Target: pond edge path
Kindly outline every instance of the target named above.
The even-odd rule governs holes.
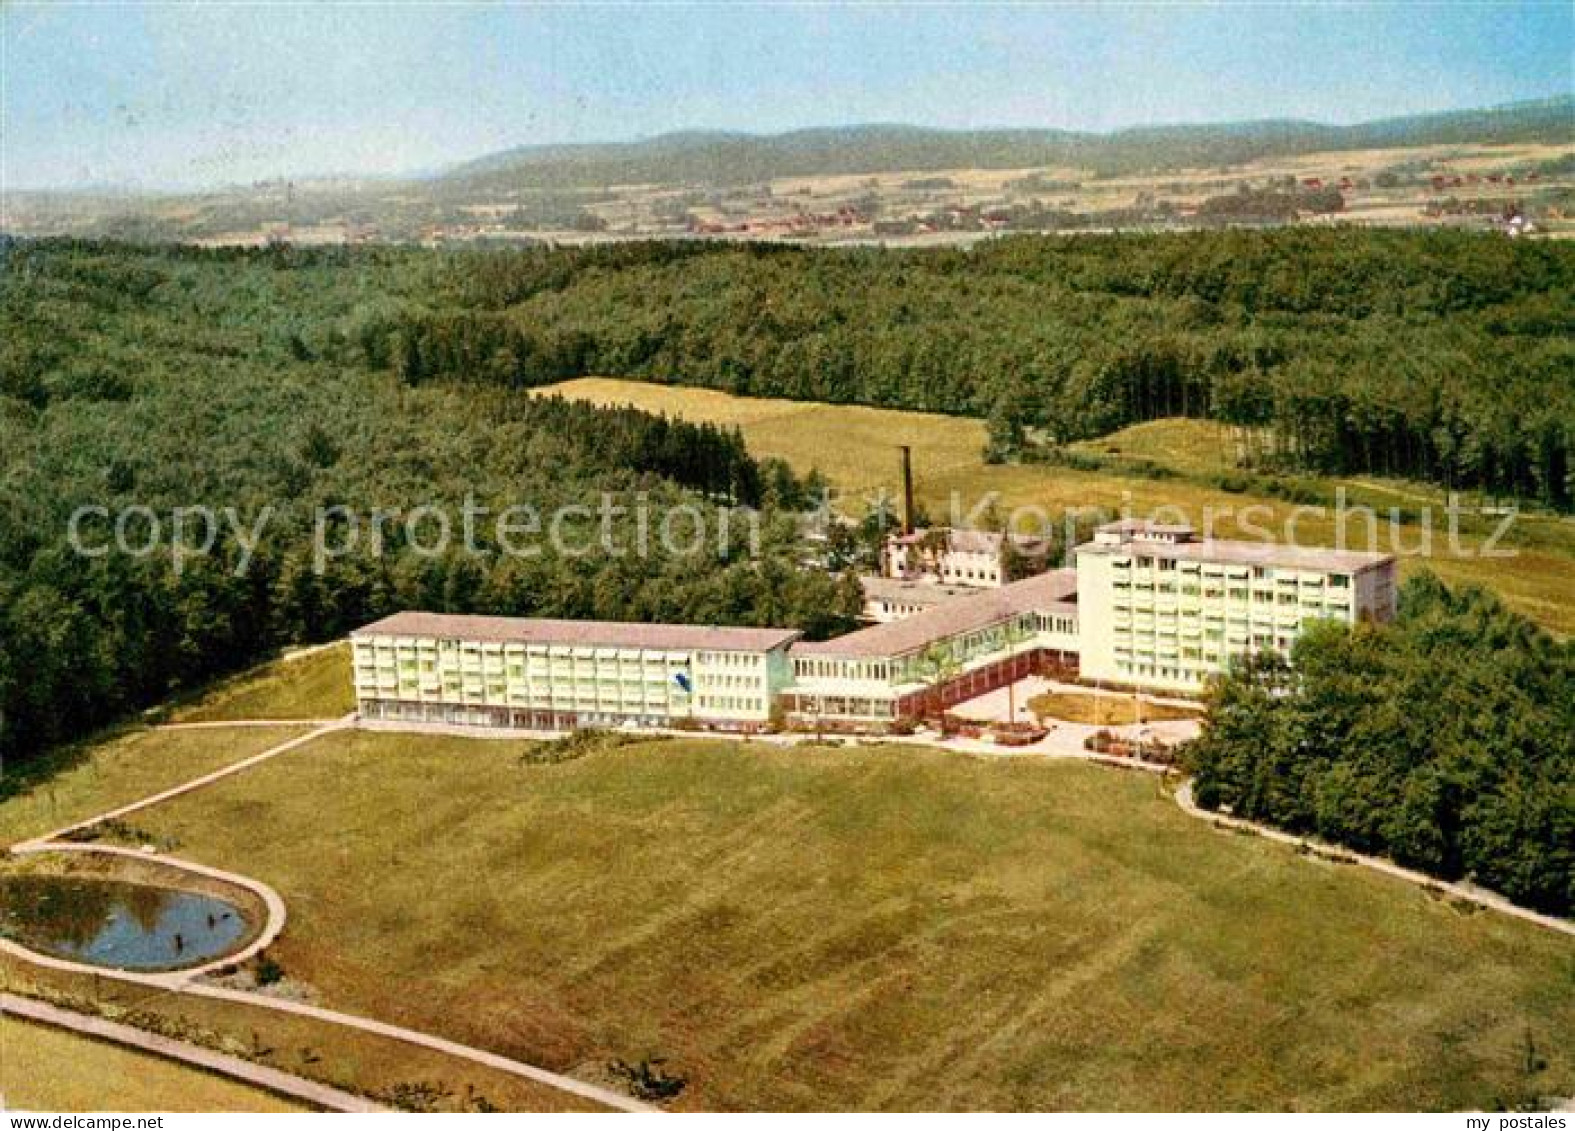
[[[477,1063],[624,1112],[656,1112],[662,1110],[623,1093],[428,1033],[271,995],[221,987],[196,981],[202,975],[241,964],[258,954],[282,932],[288,912],[279,893],[261,881],[164,854],[123,847],[59,839],[102,822],[118,818],[200,789],[309,743],[329,733],[355,726],[356,717],[353,713],[256,754],[153,795],[10,846],[13,855],[36,855],[60,852],[107,855],[152,860],[173,868],[236,884],[261,897],[268,917],[257,937],[244,949],[203,965],[176,971],[141,973],[77,962],[39,953],[0,937],[0,951],[35,965],[157,988],[170,993],[236,1002],[367,1032]],[[173,1042],[196,1052],[202,1046]],[[289,725],[294,720],[282,720],[268,725]]]

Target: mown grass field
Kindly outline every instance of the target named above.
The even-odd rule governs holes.
[[[817,467],[842,494],[847,511],[862,512],[865,498],[882,489],[893,499],[901,496],[897,444],[912,445],[919,501],[937,522],[968,516],[987,496],[998,493],[1001,510],[1032,506],[1055,518],[1077,507],[1147,515],[1165,506],[1164,520],[1185,519],[1222,537],[1264,538],[1266,529],[1282,539],[1286,522],[1296,514],[1295,537],[1303,545],[1335,545],[1338,526],[1331,514],[1297,513],[1297,504],[1276,498],[1224,490],[1194,478],[1225,470],[1234,457],[1208,422],[1164,421],[1141,425],[1080,446],[1085,453],[1109,454],[1160,464],[1179,473],[1179,478],[1156,479],[1119,465],[1095,471],[1048,465],[989,465],[981,458],[986,435],[981,421],[914,412],[733,396],[717,391],[603,378],[584,378],[537,390],[601,404],[632,404],[651,411],[739,426],[752,453],[784,459],[801,473]],[[1514,556],[1485,558],[1481,553],[1498,520],[1475,520],[1466,527],[1457,553],[1450,548],[1442,514],[1437,515],[1430,546],[1416,524],[1400,525],[1398,541],[1388,535],[1387,508],[1441,503],[1442,492],[1411,484],[1365,479],[1313,480],[1330,492],[1343,483],[1353,503],[1378,508],[1380,538],[1374,549],[1402,554],[1407,573],[1426,566],[1451,583],[1477,583],[1496,589],[1512,606],[1560,634],[1575,634],[1575,523],[1551,517],[1522,517],[1499,549]],[[1353,516],[1344,526],[1350,548],[1368,549],[1366,521]]]
[[[306,732],[306,727],[273,727],[172,730],[139,728],[96,742],[63,747],[26,766],[23,771],[9,771],[0,798],[0,846],[28,839],[161,791],[257,753]]]
[[[258,1089],[184,1065],[61,1030],[0,1016],[0,1091],[8,1108],[57,1112],[128,1112],[151,1111],[196,1112],[298,1112],[310,1110]]]
[[[180,722],[286,719],[336,719],[356,708],[351,682],[350,648],[345,642],[268,662],[219,683],[170,708],[167,721]]]
[[[192,859],[244,871],[278,887],[290,906],[290,927],[271,953],[327,1004],[441,1033],[551,1067],[597,1076],[610,1062],[658,1060],[688,1082],[676,1105],[691,1108],[1495,1108],[1575,1093],[1575,949],[1566,938],[1492,914],[1458,908],[1399,881],[1297,855],[1290,847],[1217,831],[1183,814],[1150,777],[1079,764],[956,755],[910,747],[784,749],[762,744],[673,739],[604,748],[562,765],[530,765],[525,742],[341,731],[138,818]]]

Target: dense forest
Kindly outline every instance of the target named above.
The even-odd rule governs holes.
[[[1000,459],[1022,458],[1026,442],[1052,446],[1164,415],[1207,417],[1238,427],[1254,465],[1316,472],[1391,474],[1530,500],[1567,512],[1575,501],[1575,247],[1476,233],[1296,229],[1097,237],[1011,237],[960,250],[828,250],[676,243],[488,253],[451,265],[422,305],[365,327],[368,352],[388,356],[409,382],[460,374],[521,388],[588,373],[700,385],[741,393],[930,410],[986,418]]]
[[[1451,590],[1423,574],[1403,586],[1399,618],[1389,627],[1321,625],[1298,640],[1290,664],[1272,654],[1247,659],[1211,689],[1205,735],[1187,748],[1198,804],[1302,832],[1451,879],[1467,877],[1524,904],[1567,916],[1575,906],[1575,644],[1557,642],[1480,589]]]
[[[449,269],[428,252],[225,252],[53,243],[0,245],[0,731],[0,756],[11,762],[247,663],[283,644],[327,639],[396,608],[795,626],[819,636],[845,628],[858,604],[857,583],[796,568],[802,485],[783,465],[753,461],[734,432],[451,381],[401,382],[384,359],[361,349],[363,331],[419,304]],[[468,498],[496,514],[507,505],[597,507],[604,491],[624,506],[648,496],[654,523],[679,504],[762,508],[760,559],[751,560],[743,537],[670,552],[652,537],[648,553],[558,553],[544,535],[531,555],[500,554],[492,524],[477,522],[474,555],[458,542],[439,555],[421,552],[405,526],[389,526],[381,555],[333,527],[326,570],[313,569],[312,530],[318,508],[444,508],[457,516]],[[80,557],[66,543],[69,516],[81,505],[143,508],[127,541],[140,550],[157,518],[164,541],[145,553]],[[263,531],[244,571],[245,539],[225,521],[208,556],[188,556],[177,570],[169,545],[174,507],[234,508],[242,526]],[[113,531],[99,520],[86,540],[97,548]]]

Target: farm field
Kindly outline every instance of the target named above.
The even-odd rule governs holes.
[[[991,493],[998,493],[1002,510],[1031,505],[1056,518],[1073,508],[1124,510],[1189,520],[1202,529],[1210,518],[1217,536],[1262,539],[1264,528],[1280,530],[1299,504],[1268,496],[1231,492],[1189,477],[1225,470],[1210,453],[1211,423],[1169,420],[1142,425],[1081,446],[1086,453],[1106,453],[1114,445],[1122,457],[1162,464],[1179,472],[1177,478],[1157,479],[1119,466],[1091,471],[1052,465],[989,465],[982,457],[986,434],[982,421],[915,412],[735,396],[718,391],[606,378],[582,378],[535,390],[600,404],[631,404],[647,410],[739,427],[753,454],[784,459],[801,473],[819,468],[854,514],[863,510],[869,497],[884,489],[889,500],[901,495],[897,445],[912,445],[918,500],[933,518],[944,522],[956,506],[963,517]],[[1524,517],[1499,547],[1515,556],[1484,558],[1480,551],[1497,522],[1479,519],[1463,527],[1462,555],[1450,556],[1443,516],[1437,517],[1426,565],[1451,584],[1476,583],[1496,589],[1510,605],[1561,635],[1575,632],[1575,525],[1550,517]],[[1308,480],[1329,489],[1346,484],[1351,504],[1387,509],[1442,501],[1437,490],[1385,480]],[[1377,549],[1402,554],[1405,574],[1422,567],[1423,529],[1404,524],[1393,541],[1382,523]],[[1295,533],[1305,544],[1334,545],[1337,535],[1333,516],[1302,513],[1296,516]],[[1366,548],[1366,522],[1352,515],[1344,526],[1351,548]]]
[[[70,1032],[5,1016],[0,1017],[0,1092],[8,1109],[66,1112],[96,1111],[253,1112],[297,1112],[310,1110],[256,1088],[148,1054],[93,1040]]]
[[[1575,1005],[1569,940],[1487,913],[1471,913],[1401,883],[1299,855],[1290,847],[1217,831],[1184,815],[1150,778],[1082,764],[963,756],[911,747],[818,748],[701,740],[609,742],[573,761],[539,765],[526,742],[340,731],[209,788],[139,814],[139,823],[195,861],[241,870],[279,888],[290,907],[290,927],[271,951],[291,981],[323,1003],[453,1037],[560,1070],[603,1079],[615,1063],[651,1065],[686,1084],[674,1103],[683,1108],[1495,1108],[1575,1091]]]

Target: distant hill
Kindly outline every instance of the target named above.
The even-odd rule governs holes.
[[[1475,110],[1416,115],[1340,127],[1296,120],[1142,127],[1106,133],[1030,129],[946,130],[883,124],[801,130],[777,135],[694,131],[667,134],[638,142],[518,147],[457,166],[435,178],[439,186],[465,192],[509,188],[570,189],[637,183],[737,184],[782,177],[966,168],[1007,168],[1066,165],[1090,168],[1102,175],[1232,165],[1260,158],[1333,150],[1466,143],[1569,143],[1575,139],[1575,97],[1566,96]]]

